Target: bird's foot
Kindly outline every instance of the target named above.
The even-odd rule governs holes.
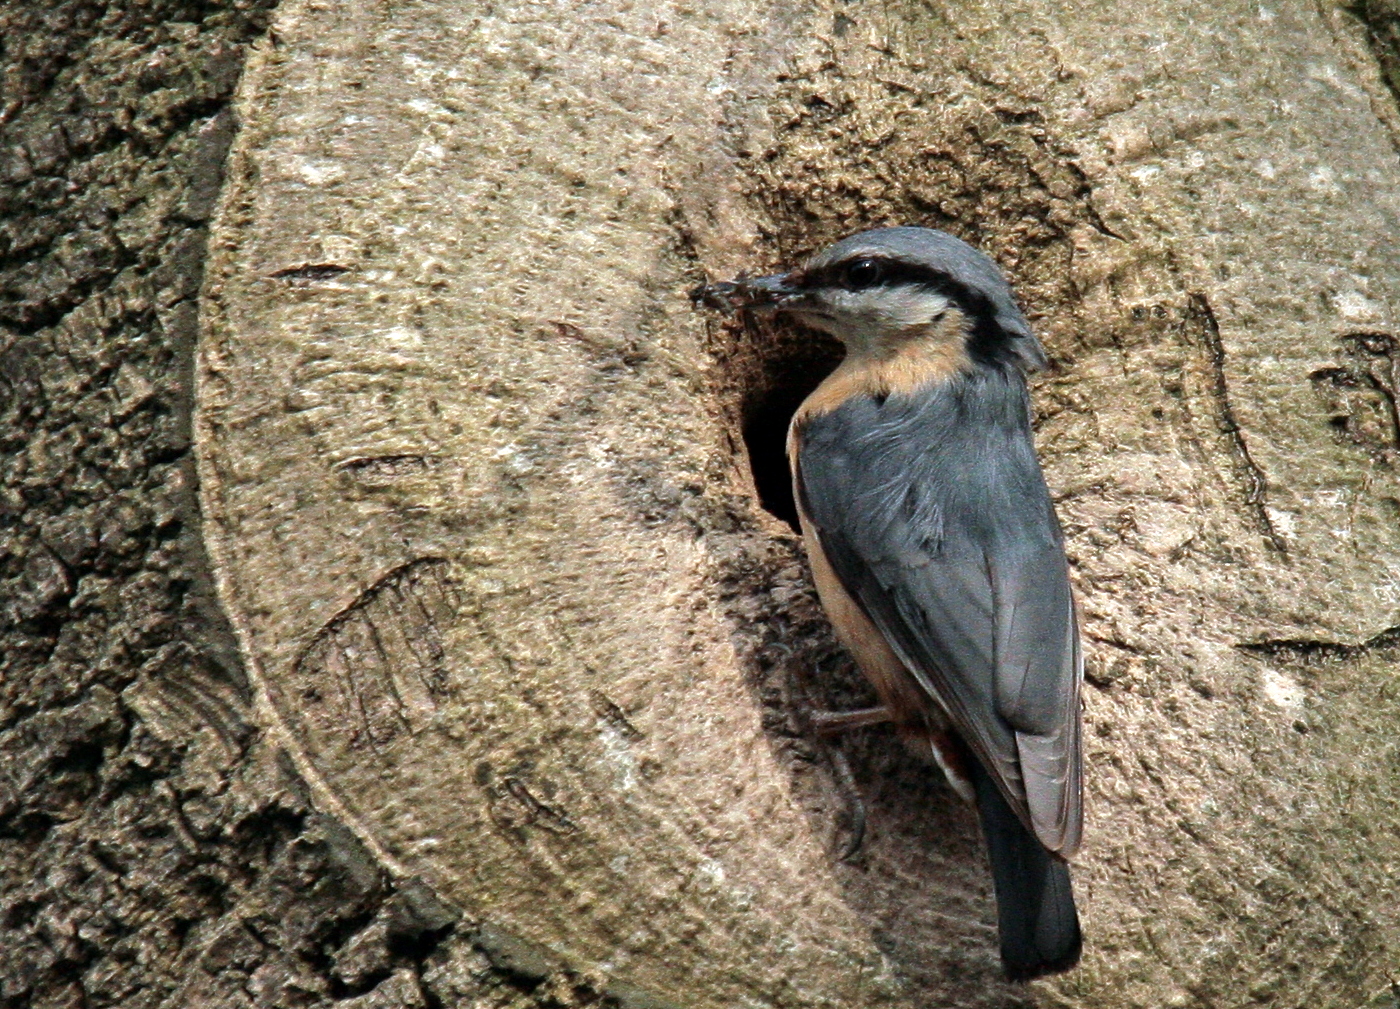
[[[848,759],[840,748],[833,746],[827,749],[838,788],[846,805],[847,816],[850,826],[850,834],[837,857],[841,861],[847,861],[858,852],[862,844],[866,826],[866,810]],[[820,737],[829,738],[851,730],[886,723],[892,719],[886,706],[878,706],[841,712],[827,711],[812,711],[809,716],[812,727]]]
[[[862,845],[866,827],[866,809],[848,760],[843,751],[838,748],[833,748],[829,751],[836,782],[845,802],[850,828],[850,834],[837,857],[838,861],[847,861],[857,853]]]

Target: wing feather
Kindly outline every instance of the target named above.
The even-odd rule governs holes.
[[[880,400],[860,394],[797,430],[799,467],[797,486],[806,513],[839,580],[877,626],[931,700],[942,706],[1016,813],[1048,848],[1068,857],[1078,848],[1082,824],[1079,696],[1082,672],[1076,619],[1059,528],[1032,446],[1023,380],[1016,372],[980,369],[935,388]]]

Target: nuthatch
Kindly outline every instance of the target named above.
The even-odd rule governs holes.
[[[878,709],[825,716],[828,729],[893,721],[904,741],[936,759],[956,791],[979,809],[995,884],[1002,960],[1007,976],[1018,981],[1068,969],[1080,958],[1081,936],[1067,863],[1081,841],[1081,652],[1062,534],[1033,448],[1025,374],[1044,366],[1047,358],[992,259],[946,232],[898,226],[846,237],[787,274],[705,286],[695,296],[713,307],[774,311],[840,339],[847,357],[796,410],[787,436],[795,499],[816,586],[833,628],[883,702]]]

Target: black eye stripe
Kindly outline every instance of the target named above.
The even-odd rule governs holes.
[[[834,287],[849,287],[849,273],[854,268],[869,264],[879,272],[876,283],[859,285],[863,287],[888,287],[910,285],[925,286],[952,298],[967,289],[945,274],[925,266],[877,256],[866,255],[845,260],[804,272],[800,286],[807,288]]]
[[[1008,336],[996,321],[996,310],[988,296],[974,288],[928,266],[874,255],[866,255],[851,258],[803,272],[797,280],[797,286],[807,289],[829,287],[850,288],[846,281],[846,272],[855,262],[870,261],[879,264],[880,276],[878,283],[862,290],[870,290],[908,285],[919,286],[947,297],[971,322],[972,330],[969,347],[975,357],[994,361],[1003,352]]]

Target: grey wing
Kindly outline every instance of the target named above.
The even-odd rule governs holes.
[[[859,396],[811,422],[800,434],[798,492],[834,571],[929,695],[941,705],[1016,812],[1047,848],[1068,857],[1078,849],[1082,829],[1080,715],[1081,659],[1077,623],[1058,525],[1032,447],[1019,376],[974,385],[964,380],[912,397],[877,400]]]

